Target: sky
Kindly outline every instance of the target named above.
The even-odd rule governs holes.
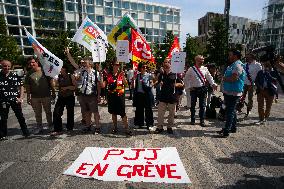
[[[145,0],[143,1],[153,2],[175,6],[181,8],[181,42],[180,40],[181,46],[185,42],[186,34],[188,33],[192,36],[198,36],[198,19],[204,16],[207,12],[224,13],[225,0]],[[234,16],[245,17],[254,20],[262,20],[262,11],[263,7],[267,4],[268,0],[231,0],[230,15]]]

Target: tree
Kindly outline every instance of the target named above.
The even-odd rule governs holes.
[[[174,39],[174,35],[173,35],[172,31],[168,31],[166,34],[165,39],[164,37],[163,43],[154,45],[154,53],[153,53],[156,60],[157,66],[157,68],[161,66],[168,54]]]
[[[186,64],[187,66],[195,64],[194,63],[194,57],[199,54],[203,54],[205,50],[205,48],[204,50],[201,46],[200,47],[197,43],[196,39],[190,36],[190,35],[188,32],[186,39],[185,47],[184,47],[183,51],[186,52]]]
[[[15,64],[19,64],[18,60],[20,60],[21,56],[21,51],[17,44],[17,43],[16,39],[11,36],[7,35],[7,26],[3,15],[0,15],[0,45],[1,43],[0,50],[0,60],[6,59],[14,63]]]
[[[215,18],[215,20],[213,20],[213,24],[212,26],[213,30],[209,32],[209,34],[206,47],[206,53],[208,57],[207,57],[206,61],[211,63],[215,63],[217,66],[221,66],[226,64],[227,56],[227,37],[226,32],[228,35],[228,30],[226,29],[225,24],[223,18]]]

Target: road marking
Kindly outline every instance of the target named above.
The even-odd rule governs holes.
[[[8,168],[16,162],[4,162],[6,163],[1,163],[0,166],[0,174]]]
[[[52,150],[48,152],[45,156],[41,157],[40,161],[60,161],[60,160],[72,147],[72,146],[76,144],[76,142],[72,141],[60,141]]]
[[[258,139],[270,145],[276,149],[282,152],[284,152],[284,147],[281,146],[275,143],[271,140],[267,138],[263,137],[257,137]]]
[[[215,186],[219,187],[224,185],[224,183],[226,183],[221,173],[219,173],[218,169],[215,167],[214,167],[209,158],[207,158],[205,154],[201,151],[199,146],[198,145],[195,141],[197,139],[192,138],[189,142],[190,149],[191,149],[200,162],[204,168],[204,169],[208,174],[208,175],[214,184],[215,182]]]

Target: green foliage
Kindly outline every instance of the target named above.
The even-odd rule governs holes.
[[[112,46],[110,44],[108,47],[108,51],[106,55],[106,61],[102,63],[102,67],[103,69],[105,68],[109,68],[107,69],[112,70],[112,63],[113,61],[116,57],[116,53]]]
[[[156,60],[157,66],[158,69],[160,67],[167,56],[168,54],[174,39],[174,35],[173,35],[172,31],[168,31],[166,34],[165,39],[164,37],[163,43],[154,45],[154,49],[153,47],[154,52],[155,53],[153,53]]]
[[[223,18],[216,18],[213,22],[213,29],[209,34],[206,47],[206,53],[208,57],[206,60],[206,62],[214,63],[219,66],[225,65],[226,64],[227,56],[227,51],[228,31],[225,26],[225,22],[224,22]]]
[[[197,44],[196,38],[195,40],[194,38],[189,35],[191,34],[187,34],[185,47],[184,47],[183,51],[186,52],[186,64],[187,66],[195,64],[194,63],[194,57],[199,54],[203,54],[205,50],[206,49],[204,49],[200,46]]]
[[[0,17],[0,56],[0,60],[2,59],[6,59],[14,63],[14,64],[18,64],[18,60],[19,60],[21,55],[21,51],[17,44],[17,43],[16,39],[11,36],[7,35],[7,26],[5,22],[4,17],[2,14]]]

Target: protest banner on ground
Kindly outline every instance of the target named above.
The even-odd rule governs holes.
[[[117,41],[116,54],[117,60],[118,62],[122,62],[129,63],[129,41],[127,40],[119,40]]]
[[[63,174],[86,178],[93,178],[105,181],[131,181],[136,182],[181,183],[191,183],[186,172],[175,147],[159,148],[108,148],[87,147],[84,150],[71,166]]]
[[[88,49],[92,54],[93,60],[93,62],[102,62],[106,60],[106,52],[108,44],[107,37],[101,29],[87,17],[83,20],[83,21],[81,25],[72,39],[73,42],[76,42],[82,45]]]
[[[185,61],[186,56],[186,52],[173,52],[171,62],[171,71],[174,73],[184,73]]]
[[[58,76],[63,65],[63,61],[57,57],[40,44],[26,29],[25,27],[24,29],[25,31],[29,41],[31,43],[32,47],[34,50],[34,52],[39,59],[40,62],[42,66],[44,72],[46,76],[51,76],[49,77],[55,78]]]

